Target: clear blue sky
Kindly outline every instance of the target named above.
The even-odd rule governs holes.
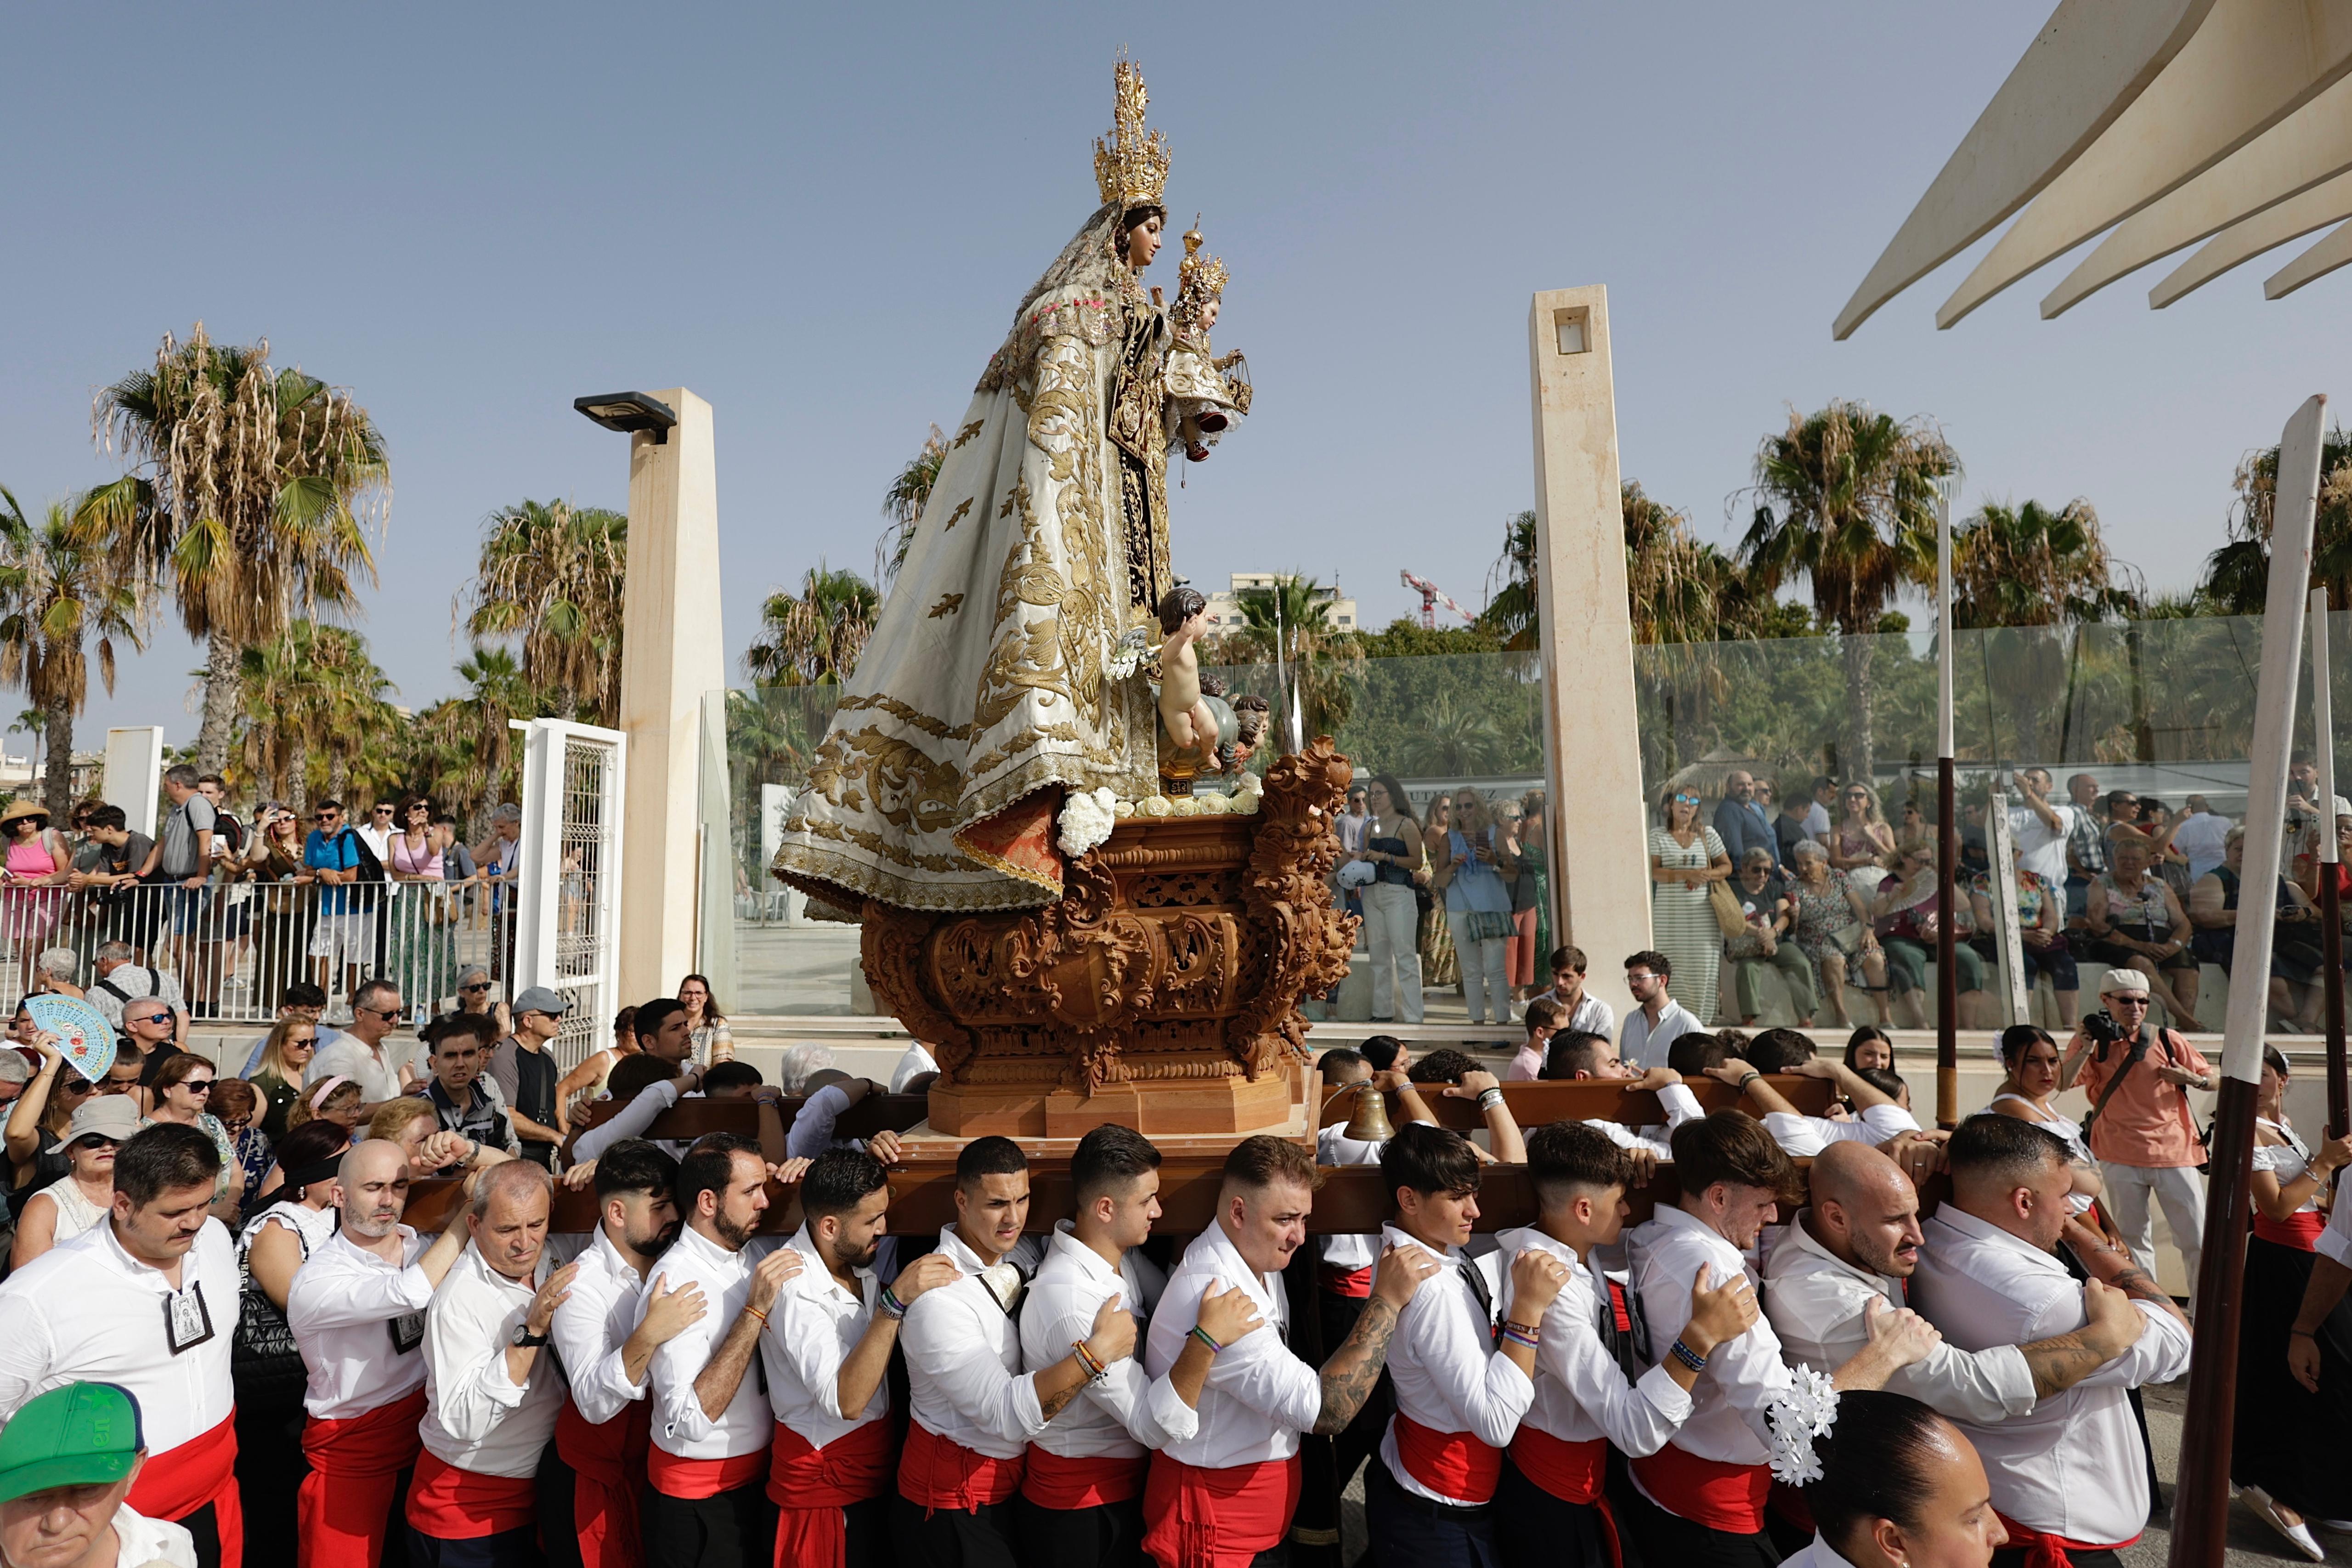
[[[524,496],[625,504],[625,447],[571,411],[578,394],[686,384],[716,405],[725,581],[709,585],[737,659],[765,594],[819,560],[869,570],[882,486],[934,421],[952,429],[1021,293],[1094,205],[1089,140],[1108,124],[1110,60],[1123,44],[1142,62],[1176,156],[1169,199],[1233,268],[1218,346],[1249,353],[1259,411],[1177,495],[1177,567],[1206,584],[1247,568],[1337,574],[1376,624],[1418,605],[1396,578],[1408,566],[1475,607],[1507,516],[1532,500],[1525,316],[1532,289],[1600,281],[1611,288],[1622,468],[1718,541],[1761,434],[1834,395],[1938,418],[1969,468],[1965,500],[2089,497],[2118,552],[2158,587],[2186,585],[2222,535],[2232,466],[2341,367],[2345,279],[2265,306],[2257,268],[2152,315],[2140,277],[2050,324],[2033,315],[2055,267],[1940,335],[1931,311],[1969,262],[1955,263],[1837,346],[1829,321],[2047,14],[2049,0],[1980,0],[1966,8],[1848,0],[1782,5],[988,7],[58,6],[17,8],[0,69],[8,239],[0,318],[0,477],[29,507],[117,473],[89,440],[89,397],[200,317],[219,339],[270,338],[278,357],[353,390],[387,435],[397,486],[362,629],[410,705],[454,689],[450,603],[490,508]],[[195,651],[169,625],[84,720],[87,745],[107,723],[162,722],[187,740]]]

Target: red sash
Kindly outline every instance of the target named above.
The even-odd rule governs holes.
[[[426,1409],[426,1392],[421,1387],[406,1396],[354,1417],[340,1419],[307,1418],[302,1433],[301,1447],[310,1466],[298,1491],[298,1563],[300,1568],[374,1568],[382,1554],[401,1471],[414,1465],[420,1451],[418,1425]]]
[[[821,1448],[812,1447],[801,1434],[780,1423],[776,1426],[766,1496],[780,1508],[772,1568],[841,1568],[846,1559],[845,1507],[887,1495],[891,1479],[893,1432],[889,1419],[876,1419],[863,1424]]]
[[[1318,1263],[1318,1282],[1320,1289],[1331,1294],[1345,1298],[1361,1300],[1369,1299],[1375,1271],[1370,1266],[1350,1270],[1341,1268],[1328,1263]]]
[[[1730,1464],[1700,1458],[1670,1443],[1655,1454],[1630,1461],[1633,1472],[1645,1492],[1666,1511],[1710,1529],[1744,1535],[1755,1534],[1765,1528],[1765,1505],[1772,1479],[1769,1466]]]
[[[1028,1453],[1021,1492],[1031,1503],[1053,1510],[1074,1510],[1129,1500],[1144,1491],[1150,1467],[1150,1453],[1130,1457],[1071,1458],[1055,1455],[1033,1445]]]
[[[1622,1568],[1623,1558],[1618,1525],[1604,1489],[1608,1444],[1604,1437],[1572,1443],[1523,1423],[1517,1431],[1508,1453],[1514,1464],[1530,1483],[1562,1501],[1595,1508],[1599,1515],[1600,1531],[1612,1568]]]
[[[431,1539],[452,1541],[478,1539],[528,1527],[536,1522],[536,1488],[533,1477],[508,1478],[470,1471],[448,1465],[431,1451],[420,1447],[404,1513],[411,1527]]]
[[[2325,1228],[2326,1216],[2315,1210],[2302,1210],[2290,1215],[2284,1221],[2273,1221],[2257,1211],[2253,1217],[2253,1232],[2255,1236],[2271,1243],[2305,1252],[2315,1251],[2316,1240]]]
[[[1477,1506],[1491,1501],[1500,1475],[1503,1452],[1467,1433],[1437,1431],[1423,1425],[1400,1413],[1393,1416],[1391,1429],[1399,1459],[1408,1475],[1423,1487],[1459,1506]]]
[[[1301,1466],[1298,1458],[1223,1468],[1196,1468],[1160,1452],[1153,1454],[1144,1499],[1145,1550],[1160,1568],[1248,1568],[1256,1555],[1279,1544],[1286,1537],[1301,1490]]]
[[[178,1523],[210,1503],[215,1509],[215,1530],[220,1542],[222,1568],[242,1568],[242,1499],[233,1473],[237,1449],[234,1412],[215,1426],[172,1448],[149,1455],[126,1500],[137,1513]]]
[[[572,1510],[583,1568],[642,1568],[643,1546],[639,1506],[640,1479],[648,1467],[650,1405],[640,1399],[604,1423],[592,1424],[580,1415],[577,1405],[567,1399],[556,1423],[556,1444],[559,1457],[575,1471]]]
[[[657,1446],[650,1446],[647,1455],[647,1476],[653,1489],[666,1496],[684,1500],[703,1500],[757,1483],[769,1468],[769,1450],[764,1447],[746,1454],[718,1459],[691,1459],[671,1454]]]
[[[928,1510],[971,1510],[1007,1500],[1021,1488],[1024,1458],[999,1459],[983,1457],[929,1431],[918,1421],[911,1421],[908,1427],[898,1476],[898,1495]]]
[[[2125,1542],[2105,1545],[2074,1541],[2034,1530],[1996,1511],[2009,1537],[2006,1548],[2025,1550],[2025,1568],[2071,1568],[2070,1551],[2119,1551],[2139,1542],[2138,1534]]]

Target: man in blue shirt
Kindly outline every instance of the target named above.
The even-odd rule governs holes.
[[[1724,797],[1714,815],[1714,827],[1736,868],[1749,848],[1762,848],[1780,864],[1779,841],[1770,819],[1755,801],[1753,777],[1745,771],[1734,770],[1727,775]]]
[[[305,841],[304,866],[321,886],[309,952],[314,963],[315,982],[331,994],[334,967],[339,961],[345,970],[344,994],[355,989],[361,972],[373,954],[372,908],[359,908],[360,896],[348,886],[359,879],[362,859],[356,834],[347,826],[340,801],[320,801],[315,812],[315,826]]]

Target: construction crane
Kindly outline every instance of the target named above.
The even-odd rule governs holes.
[[[1441,604],[1463,617],[1465,622],[1475,624],[1478,617],[1467,610],[1429,581],[1406,570],[1400,573],[1402,584],[1419,592],[1422,597],[1422,624],[1424,629],[1435,629],[1434,607]]]

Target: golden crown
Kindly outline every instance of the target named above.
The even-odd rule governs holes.
[[[1149,95],[1139,68],[1122,58],[1115,66],[1115,121],[1108,141],[1096,139],[1095,163],[1100,198],[1106,204],[1116,200],[1125,207],[1160,205],[1171,158],[1164,135],[1157,131],[1145,132],[1144,122]]]
[[[1210,300],[1219,298],[1228,279],[1227,268],[1221,258],[1201,254],[1204,238],[1198,227],[1197,214],[1195,225],[1182,236],[1185,256],[1179,268],[1179,304],[1194,310]]]

